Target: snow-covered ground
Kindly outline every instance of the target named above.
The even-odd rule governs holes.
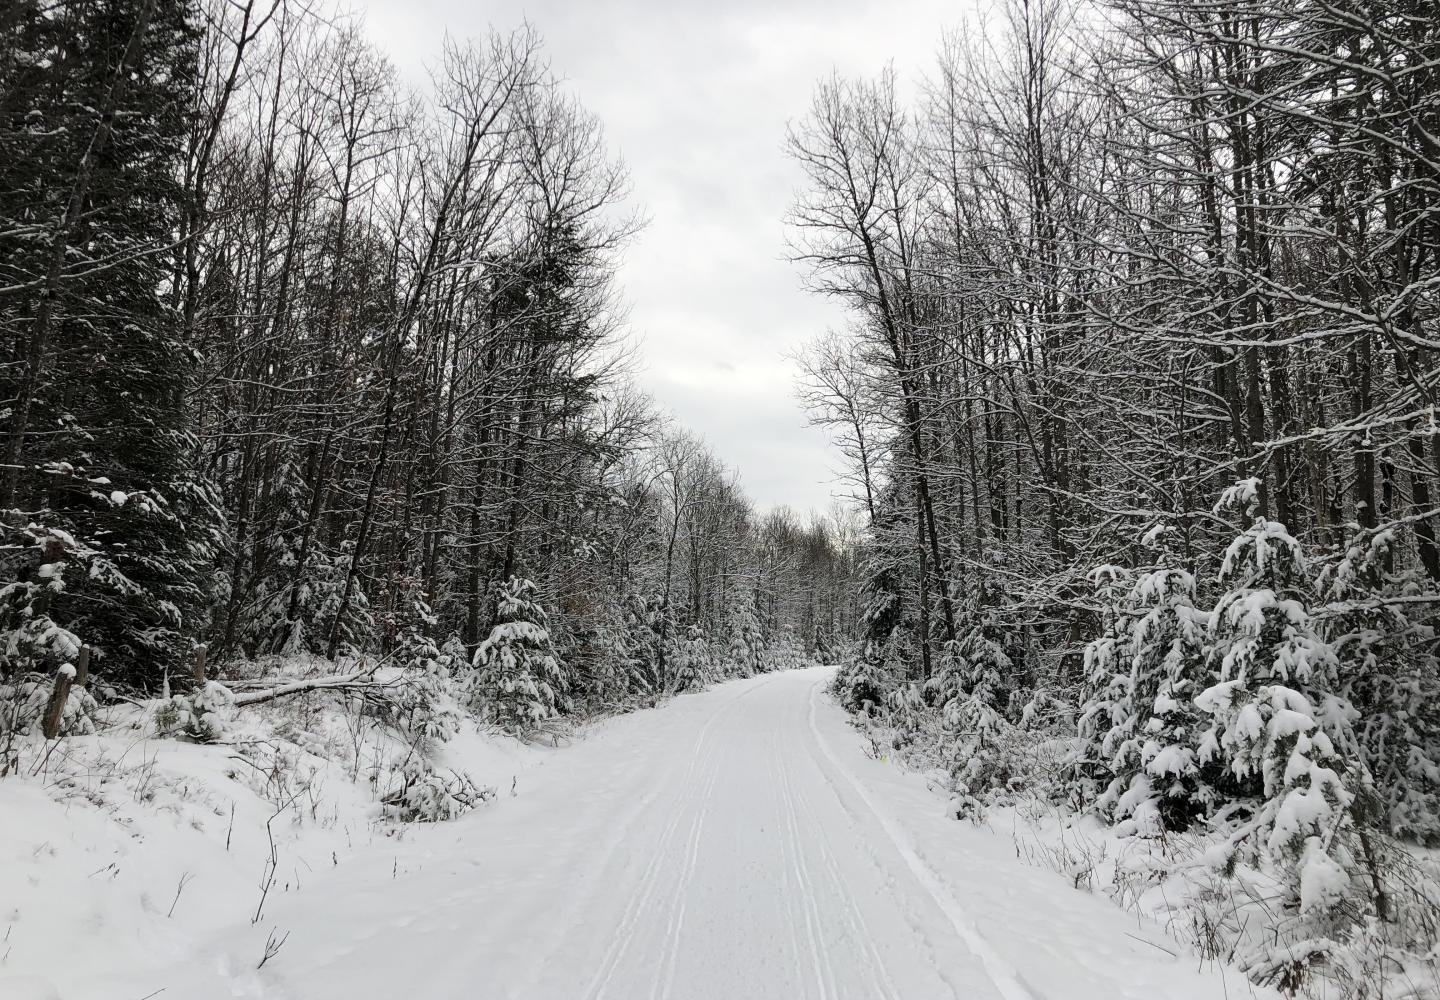
[[[0,996],[101,1000],[260,998],[267,1000],[391,1000],[402,997],[538,1000],[767,1000],[939,1000],[1089,1000],[1095,998],[1205,1000],[1252,995],[1253,988],[1235,971],[1199,963],[1161,930],[1019,858],[1012,834],[954,821],[920,776],[866,754],[861,740],[823,690],[830,672],[816,669],[749,678],[594,726],[570,748],[528,752],[490,782],[501,785],[498,800],[452,823],[408,827],[404,836],[356,836],[341,822],[319,827],[303,858],[279,851],[286,889],[273,891],[259,922],[251,923],[266,843],[261,801],[251,805],[245,850],[256,856],[253,877],[237,883],[219,838],[188,826],[201,811],[174,807],[175,826],[156,848],[139,800],[132,821],[147,840],[117,854],[113,875],[94,854],[115,821],[80,802],[66,809],[32,782],[0,781]],[[228,823],[214,799],[216,749],[172,745],[209,763],[189,765],[208,826]],[[192,875],[170,917],[166,913],[184,871]],[[170,810],[177,793],[162,780],[159,806]],[[268,939],[285,945],[258,970]]]

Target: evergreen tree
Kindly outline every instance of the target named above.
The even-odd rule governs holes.
[[[1104,766],[1109,781],[1096,805],[1112,819],[1133,819],[1138,830],[1181,829],[1215,805],[1215,797],[1202,778],[1195,751],[1200,716],[1193,697],[1210,684],[1205,661],[1206,617],[1194,607],[1195,581],[1190,573],[1162,565],[1134,576],[1109,566],[1092,572],[1107,612],[1106,634],[1087,645],[1085,659],[1091,690],[1081,710],[1081,731]],[[1145,541],[1165,561],[1161,528],[1148,532]]]
[[[1307,567],[1299,544],[1282,525],[1256,514],[1258,482],[1249,479],[1226,491],[1216,509],[1238,511],[1251,522],[1227,548],[1218,579],[1227,589],[1211,613],[1212,665],[1218,680],[1196,697],[1196,703],[1211,719],[1200,737],[1199,761],[1219,765],[1230,782],[1230,798],[1250,801],[1253,813],[1232,838],[1231,843],[1258,842],[1294,865],[1302,908],[1327,908],[1337,900],[1348,863],[1344,839],[1351,827],[1354,796],[1342,779],[1348,768],[1336,746],[1353,747],[1349,707],[1336,695],[1338,661],[1332,648],[1315,632],[1307,605]]]
[[[729,662],[738,675],[744,677],[765,672],[765,641],[759,619],[752,604],[745,600],[736,611],[732,622],[728,656]]]
[[[676,690],[682,691],[702,689],[716,679],[716,667],[710,643],[703,630],[698,625],[691,625],[686,629],[684,641],[678,643],[672,658],[675,675]]]
[[[1321,573],[1322,592],[1330,603],[1321,630],[1338,657],[1339,696],[1353,708],[1356,754],[1367,766],[1374,783],[1363,789],[1365,804],[1375,799],[1377,824],[1394,835],[1432,845],[1440,842],[1440,664],[1436,658],[1433,627],[1410,619],[1404,598],[1421,590],[1413,573],[1386,572],[1394,553],[1395,531],[1387,529],[1355,533],[1341,558]]]
[[[211,565],[219,543],[217,497],[195,467],[196,444],[184,407],[197,359],[167,301],[168,265],[184,194],[178,180],[197,45],[185,0],[74,0],[56,5],[24,1],[14,13],[15,41],[0,60],[4,118],[0,125],[0,219],[0,327],[7,331],[0,353],[0,394],[4,399],[6,468],[0,475],[0,501],[7,547],[31,524],[69,537],[106,571],[75,579],[52,601],[48,615],[94,649],[98,668],[124,684],[156,685],[165,669],[177,669],[204,622]],[[5,574],[23,579],[36,567],[9,561]]]
[[[439,621],[421,596],[411,595],[397,637],[392,659],[401,672],[399,683],[400,721],[421,752],[428,754],[435,746],[451,739],[459,729],[460,720],[452,671],[454,651],[447,656],[435,642],[434,633]]]
[[[475,652],[474,660],[476,689],[472,700],[493,721],[512,731],[523,732],[556,715],[565,707],[566,681],[551,641],[548,615],[536,599],[535,586],[531,581],[512,577],[506,585],[498,588],[496,618],[488,637]]]
[[[1003,733],[1013,728],[1005,716],[1013,670],[1011,661],[993,635],[993,624],[982,621],[942,647],[934,673],[923,685],[925,699],[940,708],[940,717],[949,738],[948,748],[954,791],[961,801],[969,803],[984,790],[1005,786],[1012,776],[1011,761],[998,752],[997,743]]]
[[[799,669],[805,665],[805,656],[797,637],[792,628],[785,627],[773,630],[771,639],[766,645],[765,652],[762,660],[765,670],[771,672],[784,670]]]
[[[887,680],[881,659],[866,654],[850,653],[839,665],[832,688],[837,700],[847,711],[870,714],[884,704]]]
[[[329,552],[314,536],[314,527],[307,525],[312,495],[299,464],[288,456],[280,461],[268,498],[256,519],[270,526],[257,545],[253,571],[242,611],[244,618],[243,649],[252,654],[325,654],[336,616],[344,603],[346,607],[338,636],[348,652],[368,646],[374,631],[374,621],[368,598],[363,591],[352,593],[348,603],[342,601],[346,570],[354,544],[352,539],[342,542],[339,551]]]

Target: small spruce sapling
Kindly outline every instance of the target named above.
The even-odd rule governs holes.
[[[1008,679],[1013,674],[1011,661],[992,634],[995,626],[988,616],[955,641],[944,644],[935,673],[924,685],[925,699],[940,707],[942,721],[950,737],[951,776],[957,798],[971,804],[985,791],[1006,785],[1014,775],[1010,761],[998,745],[1006,733],[1013,729],[1003,714],[1010,694]]]
[[[710,643],[703,629],[696,625],[691,625],[686,630],[683,640],[677,644],[671,656],[674,667],[675,686],[677,691],[700,690],[716,679],[716,669]]]
[[[1191,573],[1168,566],[1164,526],[1157,526],[1145,534],[1141,544],[1155,553],[1158,563],[1137,573],[1105,566],[1091,573],[1107,621],[1104,634],[1088,645],[1084,654],[1090,688],[1081,714],[1081,731],[1092,757],[1109,779],[1095,806],[1112,821],[1123,821],[1140,834],[1156,836],[1164,829],[1183,829],[1215,802],[1195,755],[1197,729],[1203,717],[1192,701],[1196,693],[1210,685],[1205,659],[1206,617],[1194,607],[1195,582]]]
[[[848,711],[873,715],[878,707],[884,703],[887,690],[885,673],[881,659],[868,644],[863,652],[849,652],[842,659],[833,683],[832,690],[840,704]]]
[[[434,639],[439,620],[422,597],[414,596],[408,602],[410,610],[397,636],[394,661],[401,671],[398,695],[401,707],[401,721],[420,751],[428,754],[435,747],[453,738],[460,728],[460,715],[456,704],[452,670],[457,654],[464,663],[463,647],[454,636],[447,644],[448,653],[442,651]]]
[[[729,662],[738,676],[747,677],[764,672],[766,646],[762,627],[753,607],[747,600],[735,611],[729,646]]]
[[[10,568],[19,579],[0,587],[0,732],[26,732],[37,726],[51,696],[55,672],[75,663],[81,655],[80,637],[54,619],[51,606],[65,594],[67,571],[82,577],[97,555],[65,532],[29,524],[17,533],[22,540],[13,554],[0,563],[0,570]],[[59,732],[64,735],[93,733],[96,702],[86,686],[70,685],[61,711]]]
[[[496,618],[488,637],[477,649],[473,660],[482,703],[479,707],[496,723],[511,731],[523,732],[556,715],[565,707],[566,682],[548,629],[548,616],[537,600],[535,585],[529,580],[512,577],[508,583],[498,588]]]
[[[1301,911],[1328,911],[1343,897],[1352,860],[1346,846],[1354,799],[1341,777],[1348,769],[1331,734],[1348,728],[1348,709],[1335,694],[1338,662],[1333,650],[1313,629],[1307,604],[1307,567],[1299,544],[1282,525],[1256,514],[1258,483],[1249,479],[1224,492],[1216,511],[1237,511],[1250,522],[1228,547],[1218,577],[1226,590],[1211,614],[1211,660],[1219,679],[1196,697],[1196,705],[1211,717],[1197,748],[1199,760],[1221,765],[1238,797],[1252,802],[1252,815],[1228,839],[1234,849],[1248,842],[1262,845],[1294,873]]]

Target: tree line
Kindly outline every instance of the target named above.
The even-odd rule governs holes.
[[[531,27],[446,44],[424,87],[408,87],[355,20],[286,0],[17,0],[0,15],[0,286],[0,672],[9,678],[49,673],[86,651],[91,670],[115,687],[153,692],[188,673],[197,646],[222,670],[275,654],[444,662],[452,671],[499,670],[477,702],[497,705],[526,690],[510,721],[633,698],[828,654],[853,631],[853,529],[845,518],[756,511],[733,472],[636,389],[615,275],[617,254],[641,227],[623,164],[609,151],[600,122],[557,80]]]
[[[1139,831],[1225,830],[1229,863],[1278,858],[1294,874],[1294,906],[1318,913],[1336,905],[1347,877],[1370,883],[1384,919],[1374,832],[1432,843],[1440,836],[1440,725],[1434,621],[1440,606],[1440,440],[1435,421],[1440,271],[1440,24],[1432,5],[1398,0],[1281,3],[1268,0],[1015,0],[997,5],[990,22],[943,35],[934,67],[909,88],[890,71],[870,80],[825,79],[788,143],[808,181],[790,216],[795,252],[817,290],[847,302],[849,322],[805,351],[803,389],[815,419],[832,427],[867,521],[865,654],[841,675],[842,694],[913,729],[923,716],[942,728],[959,794],[977,795],[1035,775],[1004,747],[1022,731],[1064,736],[1072,747],[1054,790]]]

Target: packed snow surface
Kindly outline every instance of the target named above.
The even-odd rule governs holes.
[[[1201,964],[1158,930],[1047,870],[1023,864],[1008,833],[953,820],[922,779],[894,762],[867,756],[862,740],[824,690],[830,671],[814,669],[749,678],[590,728],[581,743],[547,753],[493,803],[453,823],[425,826],[402,840],[378,840],[343,864],[309,873],[302,889],[273,899],[262,922],[213,933],[186,958],[121,972],[86,965],[85,928],[76,926],[70,965],[44,986],[11,980],[19,995],[91,1000],[263,998],[267,1000],[504,1000],[942,1000],[1208,1000],[1251,995],[1235,971]],[[267,937],[286,935],[284,946],[258,970]]]

